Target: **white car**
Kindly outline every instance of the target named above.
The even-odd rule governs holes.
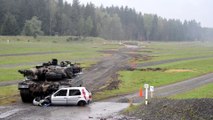
[[[90,103],[92,100],[92,96],[91,92],[90,92],[84,87],[69,87],[67,88],[62,88],[58,90],[49,97],[48,97],[44,99],[48,99],[48,100],[42,100],[36,101],[36,99],[34,99],[33,103],[34,105],[38,105],[42,106],[47,104],[46,102],[49,100],[49,101],[51,105],[76,105],[83,106]]]

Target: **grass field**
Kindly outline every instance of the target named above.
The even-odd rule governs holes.
[[[22,76],[18,73],[18,69],[22,69],[29,68],[38,64],[41,63],[50,61],[52,58],[56,58],[60,60],[58,61],[65,60],[69,60],[73,62],[81,63],[83,67],[89,67],[90,65],[95,63],[98,58],[101,58],[104,54],[98,51],[109,49],[119,48],[119,45],[111,44],[103,44],[104,40],[100,38],[90,38],[92,37],[84,38],[80,39],[82,40],[76,41],[68,41],[70,37],[71,36],[55,37],[40,36],[36,39],[32,38],[34,37],[18,36],[0,36],[0,82],[3,81],[18,80],[22,78]],[[74,36],[73,39],[75,38]]]
[[[12,85],[10,86],[0,87],[0,105],[9,104],[9,103],[13,103],[20,99],[17,87],[17,85]]]
[[[213,72],[213,63],[212,65],[213,58],[210,58],[206,59],[190,60],[186,61],[178,62],[156,66],[151,67],[155,68],[159,67],[165,70],[161,71],[138,71],[140,70],[132,71],[122,71],[118,73],[120,75],[119,79],[121,80],[121,85],[120,83],[119,89],[113,90],[107,90],[103,92],[97,93],[94,97],[94,99],[101,99],[122,94],[126,94],[130,93],[135,92],[146,83],[152,85],[156,87],[173,83],[185,80],[191,78],[199,76],[205,74]]]
[[[29,68],[37,64],[49,61],[53,58],[57,58],[60,60],[70,60],[76,62],[81,63],[83,67],[88,67],[92,64],[96,63],[96,59],[97,60],[105,55],[99,51],[103,50],[116,49],[120,47],[118,44],[102,44],[108,42],[100,38],[83,38],[79,41],[69,41],[70,36],[64,36],[62,37],[58,36],[50,37],[44,36],[40,36],[36,39],[31,37],[21,36],[16,36],[12,37],[8,36],[0,36],[0,82],[5,81],[18,80],[24,78],[16,70],[21,69]],[[151,66],[154,68],[160,67],[166,71],[142,71],[138,70],[132,71],[122,71],[118,72],[120,82],[119,89],[113,90],[107,90],[103,92],[95,94],[93,99],[102,99],[107,97],[114,96],[121,94],[131,93],[137,91],[145,83],[156,86],[160,86],[169,84],[188,79],[194,77],[213,72],[213,67],[212,63],[213,59],[213,44],[205,42],[183,42],[179,43],[175,42],[155,42],[147,43],[145,42],[140,45],[142,46],[137,53],[139,54],[151,56],[151,59],[147,60],[137,60],[136,62],[140,63],[180,58],[184,58],[200,56],[211,56],[208,58],[204,58],[193,60],[189,60],[156,66]]]
[[[187,92],[175,95],[170,97],[170,98],[175,99],[184,99],[199,98],[213,98],[213,83],[206,85],[200,87]]]
[[[89,37],[85,38],[81,38],[77,41],[70,41],[71,36],[56,36],[52,37],[48,36],[40,36],[35,39],[33,37],[21,36],[0,36],[0,82],[10,81],[15,80],[19,80],[24,79],[22,75],[18,73],[18,69],[27,69],[41,63],[50,61],[53,58],[57,58],[59,61],[64,60],[71,60],[69,61],[80,63],[83,68],[86,68],[93,64],[95,64],[98,59],[106,55],[98,51],[104,50],[116,49],[121,46],[114,44],[102,44],[109,42],[100,38],[95,38]],[[14,102],[19,98],[17,86],[6,86],[4,87],[0,87],[0,104],[5,104]],[[72,39],[78,38],[72,36]]]
[[[145,54],[153,57],[152,58],[152,59],[148,61],[144,61],[142,60],[137,62],[141,63],[153,61],[166,60],[170,59],[183,58],[193,57],[202,56],[213,56],[213,43],[207,42],[166,42],[168,43],[162,42],[153,42],[151,43],[144,43],[143,47],[141,48],[140,52],[142,55]]]
[[[149,61],[140,60],[140,59],[134,62],[139,63],[143,63],[152,61],[156,61],[173,59],[182,58],[197,57],[201,57],[200,59],[192,60],[188,60],[177,62],[155,66],[152,66],[152,68],[161,68],[166,70],[164,71],[137,71],[139,70],[131,71],[120,71],[118,74],[120,75],[119,79],[121,80],[121,85],[120,83],[119,89],[113,90],[107,90],[103,92],[97,93],[94,98],[97,99],[101,99],[122,94],[126,94],[130,93],[135,92],[141,87],[142,87],[144,83],[147,83],[156,87],[173,83],[185,80],[191,78],[199,76],[205,74],[213,72],[213,63],[212,65],[213,57],[213,43],[205,42],[167,42],[169,43],[161,42],[153,42],[151,43],[143,43],[141,48],[138,53],[144,55],[152,56],[152,59],[148,60]],[[209,58],[203,58],[202,60],[202,56],[209,56]]]
[[[19,71],[17,70],[21,69],[30,68],[28,67],[24,66],[26,67],[19,67],[5,68],[1,68],[0,71],[0,82],[5,81],[15,80],[19,80],[23,79],[23,76],[17,72]]]

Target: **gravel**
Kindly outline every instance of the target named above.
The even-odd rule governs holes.
[[[129,112],[126,112],[125,115],[129,117],[135,117],[135,119],[148,120],[212,120],[213,118],[213,99],[208,98],[198,99],[191,99],[179,100],[175,100],[164,98],[159,98],[157,99],[152,99],[148,105],[147,106],[143,104],[140,105],[139,108]],[[124,118],[126,117],[124,116],[123,116]]]

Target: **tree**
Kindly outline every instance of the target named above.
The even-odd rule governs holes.
[[[65,0],[0,0],[0,35],[17,35],[21,33],[23,27],[27,27],[27,25],[25,26],[27,20],[31,19],[33,16],[37,16],[42,23],[41,28],[45,35],[65,35],[88,36],[97,36],[102,37],[106,39],[117,39],[136,40],[140,40],[179,41],[184,40],[188,41],[197,40],[204,38],[205,34],[210,34],[212,30],[210,29],[203,29],[198,22],[194,20],[190,21],[182,21],[174,19],[165,19],[153,14],[143,14],[138,12],[134,9],[122,6],[122,7],[113,6],[104,8],[103,6],[99,7],[100,8],[96,7],[91,3],[85,5],[81,4],[79,0],[73,0],[72,5]],[[28,33],[22,33],[31,35],[34,33],[29,33],[29,24],[27,29],[25,28]],[[35,35],[41,32],[34,34]]]
[[[145,14],[144,17],[144,24],[145,32],[145,36],[146,38],[144,39],[149,40],[150,40],[150,38],[152,27],[153,15],[147,14]]]
[[[42,35],[43,33],[43,31],[41,31],[42,22],[39,20],[38,21],[38,17],[34,16],[31,20],[27,20],[25,23],[22,33],[25,35],[29,36],[33,36],[35,39],[37,36],[38,35]]]
[[[123,34],[124,36],[123,31],[122,25],[120,19],[117,14],[113,14],[111,17],[111,20],[109,28],[111,29],[109,29],[111,33],[110,37],[111,35],[111,39],[119,40],[123,39]]]
[[[78,22],[78,26],[79,36],[80,36],[84,35],[86,30],[85,29],[85,21],[83,17],[82,16]]]
[[[93,22],[90,16],[88,16],[85,22],[84,27],[85,31],[85,35],[88,36],[90,35],[93,29]]]
[[[158,38],[158,18],[156,14],[154,17],[153,17],[151,30],[150,35],[150,40],[157,40]]]
[[[72,7],[71,12],[70,10],[71,14],[71,18],[72,24],[71,23],[72,29],[71,28],[72,32],[72,35],[74,35],[78,36],[80,33],[80,31],[78,29],[78,23],[81,17],[81,11],[80,13],[81,8],[79,0],[73,0]]]
[[[19,31],[19,29],[15,16],[9,13],[8,12],[5,16],[5,18],[1,28],[1,34],[4,35],[17,35]]]

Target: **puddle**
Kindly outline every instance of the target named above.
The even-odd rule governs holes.
[[[4,112],[0,114],[0,119],[2,119],[10,116],[22,110],[23,109],[12,109],[14,110],[10,110],[6,112]]]
[[[46,112],[35,113],[32,115],[22,117],[22,120],[31,120],[29,119],[39,120],[43,119],[50,120],[54,119],[57,120],[62,120],[60,119],[67,120],[89,120],[87,119],[96,120],[100,120],[101,118],[109,116],[122,110],[128,107],[130,105],[127,103],[122,103],[104,102],[96,102],[84,107],[72,106],[56,106],[46,108],[51,110],[45,111]],[[59,107],[56,109],[54,108]],[[61,109],[59,108],[61,107]]]

